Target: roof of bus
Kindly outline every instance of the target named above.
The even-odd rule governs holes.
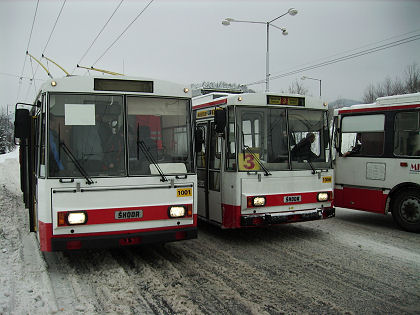
[[[62,92],[101,93],[147,95],[157,95],[179,97],[186,97],[191,98],[191,90],[189,86],[162,80],[158,80],[150,78],[140,77],[119,76],[105,75],[98,75],[94,76],[69,76],[58,78],[50,79],[44,82],[41,87],[41,92]],[[123,80],[138,81],[153,81],[153,92],[131,92],[113,91],[103,90],[105,91],[94,90],[94,83],[95,79],[117,80],[119,81]],[[55,86],[51,85],[53,81],[57,84]],[[184,89],[188,89],[187,93]]]
[[[292,94],[269,92],[259,92],[257,93],[229,94],[216,98],[211,97],[213,93],[194,97],[192,101],[193,105],[193,109],[196,109],[210,107],[225,105],[239,105],[262,106],[267,106],[267,96],[271,96],[289,98],[305,98],[305,108],[323,109],[327,109],[326,104],[320,99],[297,94]],[[284,106],[296,108],[301,106],[285,105],[279,105]],[[275,105],[268,105],[271,106],[277,106]]]
[[[382,97],[378,98],[375,103],[367,104],[359,104],[341,108],[335,109],[334,114],[336,115],[344,113],[367,112],[382,110],[392,110],[399,109],[416,108],[420,107],[420,93],[412,93],[410,94],[398,95]]]

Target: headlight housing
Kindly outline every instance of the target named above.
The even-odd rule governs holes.
[[[260,207],[265,206],[266,202],[266,197],[264,196],[255,196],[251,197],[247,197],[247,207]]]
[[[65,211],[63,212],[58,212],[58,226],[78,225],[82,225],[87,223],[88,217],[87,213],[84,211],[75,211],[69,212]]]
[[[317,199],[319,202],[328,201],[330,198],[330,193],[328,192],[319,192],[317,195]]]
[[[187,210],[185,206],[170,206],[168,210],[168,216],[171,218],[177,218],[184,217],[186,214]]]

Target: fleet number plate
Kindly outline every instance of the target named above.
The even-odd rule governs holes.
[[[115,214],[115,219],[138,219],[143,217],[143,210],[127,210],[125,211],[116,211]]]
[[[177,189],[177,197],[185,197],[192,196],[192,188],[179,188],[181,189]]]
[[[325,176],[327,177],[322,177],[322,182],[325,183],[331,183],[332,181],[332,176]]]

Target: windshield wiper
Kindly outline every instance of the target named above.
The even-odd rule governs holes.
[[[73,163],[81,174],[86,180],[89,185],[94,183],[87,173],[78,161],[64,142],[59,142],[60,147],[62,147],[64,151]]]
[[[307,160],[307,161],[310,166],[312,170],[312,174],[316,174],[316,171],[312,163],[311,162],[309,157]]]
[[[266,176],[272,175],[269,171],[263,164],[259,158],[259,157],[255,155],[252,151],[249,146],[244,145],[243,148],[252,155],[257,162],[264,171]]]
[[[149,162],[153,164],[158,171],[161,177],[161,181],[163,182],[168,181],[168,180],[158,164],[153,157],[143,140],[141,140],[138,144],[148,160],[149,160]]]
[[[168,181],[168,180],[163,172],[151,154],[148,148],[142,139],[140,142],[139,137],[140,134],[139,125],[137,125],[137,142],[136,140],[137,148],[137,160],[141,159],[140,158],[139,153],[139,147],[142,150],[149,162],[150,163],[152,163],[158,171],[161,177],[161,181],[163,182]]]

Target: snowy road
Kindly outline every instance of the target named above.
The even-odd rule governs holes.
[[[384,216],[341,209],[337,209],[337,217],[333,219],[258,229],[224,231],[200,223],[198,239],[156,246],[107,250],[98,250],[73,253],[39,253],[34,235],[28,232],[27,215],[20,198],[8,181],[0,184],[0,314],[105,314],[277,314],[282,313],[375,314],[420,314],[420,235],[401,231],[394,224],[391,216]]]

